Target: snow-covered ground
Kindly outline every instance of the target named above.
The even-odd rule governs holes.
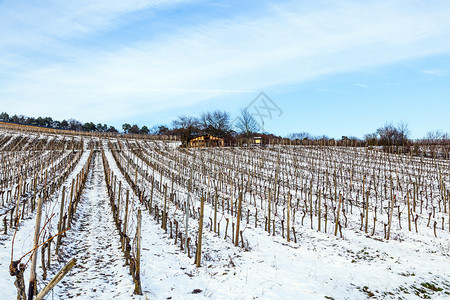
[[[100,151],[96,153],[71,229],[63,240],[61,260],[57,261],[55,254],[48,274],[49,280],[70,258],[77,258],[77,264],[55,288],[46,299],[300,299],[363,299],[367,298],[386,299],[448,299],[450,295],[450,236],[447,217],[443,214],[446,230],[440,229],[436,238],[431,227],[426,226],[426,218],[421,218],[417,232],[399,228],[395,219],[390,241],[383,238],[383,223],[378,224],[374,235],[359,230],[359,214],[349,215],[349,226],[342,229],[342,238],[333,234],[335,223],[329,218],[326,232],[317,230],[317,216],[311,230],[307,215],[304,227],[300,210],[293,221],[297,242],[281,237],[280,216],[277,216],[277,231],[275,236],[264,231],[264,210],[250,196],[245,199],[245,211],[259,209],[258,227],[254,227],[254,216],[247,225],[245,217],[241,224],[248,249],[234,246],[229,236],[224,238],[225,218],[237,219],[226,210],[219,210],[220,235],[207,230],[214,211],[212,202],[205,202],[205,220],[202,250],[202,267],[196,268],[193,258],[189,258],[161,227],[139,201],[121,172],[109,148],[107,140],[102,140],[107,162],[122,185],[122,191],[130,190],[132,229],[136,221],[134,213],[140,208],[142,213],[141,278],[143,296],[133,295],[134,285],[120,247],[119,235],[113,220]],[[200,164],[199,159],[200,152],[187,158],[192,169],[197,170],[196,187],[208,189],[209,180],[201,177],[200,172],[203,161],[216,161],[207,166],[216,170],[221,161],[243,158],[239,164],[244,165],[252,159],[253,150],[233,149],[235,150],[204,153]],[[147,157],[156,166],[172,172],[177,172],[176,162],[182,161],[175,144],[145,142]],[[8,269],[11,258],[11,234],[0,236],[0,288],[2,292],[0,299],[15,299],[16,290]],[[14,259],[31,249],[34,224],[34,215],[22,222],[15,239]],[[150,183],[145,162],[125,151],[122,157],[132,159],[137,165],[129,167],[129,172],[148,197]],[[269,149],[258,152],[270,156],[266,163],[268,169],[259,175],[268,179],[273,171],[277,152]],[[56,213],[54,220],[58,219],[57,209],[60,199],[59,189],[45,208],[46,214]],[[68,185],[86,162],[88,154],[86,150],[78,165],[63,185]],[[183,202],[188,192],[183,184],[175,183],[174,188]],[[168,215],[183,220],[183,213],[171,203]],[[155,178],[170,186],[170,172],[156,174]],[[189,222],[193,241],[198,220],[192,217]],[[154,203],[160,205],[163,200],[163,194],[154,190]],[[191,202],[196,208],[199,204],[199,195],[193,192]],[[44,284],[38,262],[39,289]],[[220,197],[227,197],[229,190],[220,188]],[[448,182],[447,171],[443,170],[443,181]],[[344,151],[337,159],[348,159]],[[432,189],[434,177],[427,176]],[[283,154],[290,159],[290,149]],[[291,175],[290,170],[285,168],[286,177]],[[122,142],[122,147],[126,148],[128,143]],[[30,277],[27,270],[25,280]],[[315,153],[308,150],[304,153]]]
[[[92,168],[89,174],[84,192],[81,198],[74,224],[64,240],[61,249],[62,258],[65,263],[72,258],[77,258],[77,263],[54,290],[54,297],[58,299],[78,298],[83,299],[125,299],[133,294],[133,283],[123,262],[120,247],[119,237],[110,210],[107,192],[100,155],[96,154]]]

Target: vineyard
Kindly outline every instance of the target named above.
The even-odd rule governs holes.
[[[411,152],[382,151],[378,148],[320,145],[267,145],[263,147],[231,147],[192,149],[182,148],[176,140],[140,136],[88,134],[22,127],[3,126],[0,130],[0,215],[1,219],[0,256],[2,299],[26,299],[31,292],[38,299],[198,299],[361,299],[366,298],[391,299],[444,299],[450,296],[450,163],[448,153],[433,149],[433,155],[416,155]]]

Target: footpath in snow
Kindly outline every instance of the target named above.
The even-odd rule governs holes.
[[[103,167],[100,155],[96,153],[94,157],[94,161],[87,180],[85,189],[78,207],[75,222],[63,242],[62,250],[66,261],[73,257],[78,258],[75,266],[58,285],[54,290],[55,299],[66,299],[70,298],[83,299],[132,299],[134,286],[127,268],[124,264],[124,259],[120,247],[119,236],[114,223],[107,193],[107,189],[103,173]]]

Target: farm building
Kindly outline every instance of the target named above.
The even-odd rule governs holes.
[[[262,138],[260,137],[254,137],[254,144],[258,145],[262,145]]]
[[[224,139],[210,135],[203,135],[189,140],[188,145],[191,148],[195,148],[214,147],[223,147],[224,145]]]

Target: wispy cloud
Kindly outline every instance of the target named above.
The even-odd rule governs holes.
[[[0,103],[9,105],[12,109],[41,114],[50,107],[58,115],[69,115],[74,112],[81,113],[88,119],[101,117],[105,121],[199,103],[230,93],[253,91],[305,82],[327,74],[360,70],[365,68],[433,55],[450,51],[450,4],[441,0],[430,5],[425,1],[415,1],[415,7],[407,1],[360,2],[356,1],[311,3],[292,1],[256,8],[253,15],[240,15],[224,20],[216,20],[187,27],[179,24],[180,31],[149,40],[144,37],[126,45],[91,52],[86,51],[73,40],[82,36],[96,34],[101,38],[101,32],[106,28],[111,29],[122,21],[121,17],[137,10],[150,9],[163,2],[177,5],[178,1],[116,1],[110,8],[109,1],[103,1],[83,8],[73,5],[74,14],[68,13],[58,21],[47,21],[39,28],[36,41],[24,30],[10,30],[5,43],[24,43],[52,47],[57,43],[68,58],[28,68],[16,60],[18,71],[13,78],[0,80]],[[57,5],[55,9],[41,13],[49,18],[70,7],[61,8]],[[18,13],[6,18],[7,22],[17,22],[21,17]],[[72,29],[54,29],[66,25]],[[30,10],[24,15],[34,15]]]
[[[356,83],[351,85],[364,88],[368,88],[368,86],[366,84]]]
[[[52,45],[44,44],[62,40],[69,41],[74,38],[81,38],[87,35],[111,29],[124,23],[123,18],[129,14],[146,9],[162,7],[184,2],[192,2],[188,0],[130,0],[126,1],[114,0],[103,0],[91,1],[87,0],[75,1],[63,1],[51,0],[43,2],[27,1],[13,1],[7,0],[0,3],[0,28],[2,28],[2,38],[0,42],[0,49],[11,46],[41,47]]]
[[[447,76],[449,73],[447,71],[440,69],[428,69],[430,70],[426,70],[422,71],[422,73],[430,75],[432,75],[440,77]]]

